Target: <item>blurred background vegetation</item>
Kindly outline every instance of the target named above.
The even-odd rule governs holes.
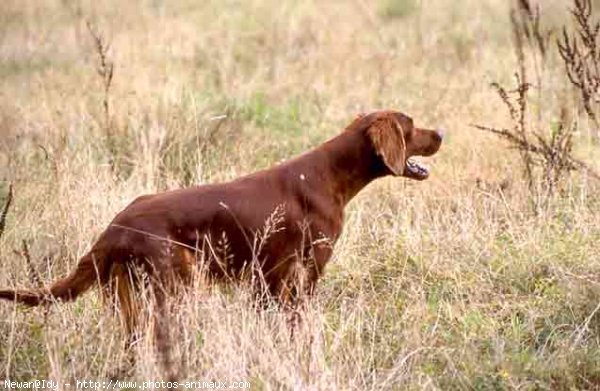
[[[34,283],[21,249],[26,240],[36,272],[47,282],[70,269],[114,215],[139,194],[229,179],[274,164],[314,146],[341,131],[359,112],[391,107],[412,116],[418,126],[447,128],[448,135],[441,152],[426,161],[433,171],[429,180],[420,184],[397,178],[382,179],[367,188],[349,205],[345,232],[307,314],[303,337],[289,341],[281,314],[254,312],[244,289],[203,288],[180,304],[177,351],[186,378],[248,379],[255,389],[600,389],[600,186],[587,172],[569,172],[543,210],[535,214],[518,152],[503,141],[470,126],[474,124],[511,128],[511,118],[491,82],[512,87],[518,66],[509,11],[520,3],[503,0],[425,0],[247,1],[135,0],[131,1],[3,0],[0,10],[0,206],[6,201],[9,183],[14,185],[14,199],[0,243],[0,286],[22,286]],[[118,324],[94,292],[74,304],[33,310],[0,304],[0,377],[14,380],[104,378],[114,371],[123,355]],[[555,44],[563,27],[575,28],[568,0],[539,0],[542,30],[548,33],[548,54],[540,74],[529,46],[525,63],[537,92],[530,95],[528,125],[547,133],[559,119],[574,125],[573,154],[596,170],[600,169],[599,148],[576,91],[569,82]],[[127,378],[147,381],[157,375],[151,349],[143,343],[138,350],[138,366]],[[594,0],[594,18],[600,4]]]

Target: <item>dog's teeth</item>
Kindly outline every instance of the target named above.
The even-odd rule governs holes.
[[[425,167],[421,165],[421,164],[410,159],[407,159],[406,164],[407,169],[412,172],[419,175],[425,175],[429,173],[428,168]]]

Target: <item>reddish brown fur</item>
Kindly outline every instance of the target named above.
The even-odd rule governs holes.
[[[110,286],[119,299],[123,319],[130,334],[135,329],[137,308],[130,293],[138,287],[131,276],[132,267],[141,268],[149,275],[152,283],[165,285],[174,279],[188,281],[199,259],[210,277],[217,280],[238,280],[246,276],[254,276],[259,289],[286,304],[293,304],[300,293],[312,291],[332,253],[332,247],[342,231],[345,205],[364,187],[374,179],[390,174],[418,178],[405,168],[407,158],[414,155],[433,155],[441,146],[441,134],[435,131],[415,128],[410,118],[398,112],[384,111],[361,116],[351,123],[344,132],[307,153],[274,167],[248,175],[227,183],[198,186],[140,197],[119,213],[71,274],[43,290],[0,290],[0,297],[33,306],[54,300],[73,300],[97,281],[104,286]],[[265,234],[265,223],[278,207],[283,218],[269,234]],[[224,258],[218,244],[225,237],[230,255]],[[154,289],[158,305],[162,306],[165,289]]]

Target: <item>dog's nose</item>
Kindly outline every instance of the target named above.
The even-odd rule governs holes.
[[[441,140],[443,140],[444,136],[446,132],[445,129],[441,128],[437,128],[439,129],[436,129],[436,133],[437,133]]]

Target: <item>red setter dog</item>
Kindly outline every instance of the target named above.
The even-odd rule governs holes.
[[[311,293],[332,253],[332,248],[342,230],[345,206],[359,191],[376,178],[391,175],[423,180],[429,176],[428,170],[409,158],[416,155],[427,156],[435,154],[440,147],[443,134],[439,131],[417,128],[410,117],[395,111],[380,111],[358,117],[342,133],[314,149],[277,166],[248,175],[227,183],[204,185],[139,197],[118,214],[70,275],[41,290],[0,290],[0,298],[34,306],[58,300],[73,300],[97,282],[115,295],[130,334],[136,326],[135,295],[131,294],[139,288],[139,281],[129,277],[132,269],[141,269],[150,277],[144,280],[153,287],[155,301],[160,309],[173,281],[189,282],[194,270],[200,267],[213,280],[238,280],[248,277],[257,282],[258,290],[286,305],[293,305],[302,293]],[[163,327],[156,327],[159,343],[168,344],[160,334]]]

